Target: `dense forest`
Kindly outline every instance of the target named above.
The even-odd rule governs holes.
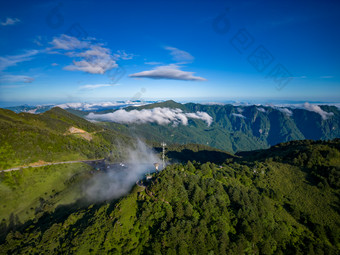
[[[340,139],[329,141],[298,141],[278,145],[269,149],[250,153],[244,153],[233,157],[226,155],[224,162],[214,163],[213,153],[210,162],[200,163],[194,160],[170,165],[162,172],[153,174],[153,178],[133,187],[130,193],[120,199],[94,203],[87,205],[78,201],[70,204],[59,205],[51,211],[48,198],[44,197],[34,218],[29,221],[18,223],[14,214],[9,222],[3,220],[2,225],[3,232],[8,234],[2,237],[0,249],[2,254],[33,254],[37,253],[60,254],[68,253],[85,254],[214,254],[340,254]],[[180,152],[186,149],[200,151],[193,145],[188,148],[173,148],[172,151]],[[7,173],[0,177],[8,183],[13,177],[11,173]],[[16,174],[25,174],[25,170]]]

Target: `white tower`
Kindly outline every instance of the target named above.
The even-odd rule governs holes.
[[[162,152],[162,160],[163,168],[164,170],[165,164],[165,149],[166,143],[162,142],[164,143],[161,144],[163,149]]]

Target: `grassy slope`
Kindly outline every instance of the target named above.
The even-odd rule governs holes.
[[[49,210],[54,210],[57,205],[62,204],[67,204],[75,202],[81,195],[80,188],[76,184],[85,178],[88,178],[88,174],[91,169],[91,167],[83,163],[73,164],[54,165],[42,167],[23,169],[19,171],[3,172],[0,175],[0,198],[1,202],[0,211],[0,220],[6,219],[7,223],[12,213],[21,222],[25,222],[29,219],[33,219],[42,209],[44,206],[48,205]]]
[[[109,151],[117,152],[116,145],[119,143],[130,143],[131,139],[113,130],[106,130],[96,125],[59,108],[54,108],[44,113],[35,115],[27,113],[23,113],[17,114],[9,110],[0,109],[0,169],[4,169],[16,166],[25,165],[41,160],[50,162],[57,161],[102,158],[108,155]],[[71,126],[79,128],[91,133],[93,138],[90,142],[76,134],[65,134]]]

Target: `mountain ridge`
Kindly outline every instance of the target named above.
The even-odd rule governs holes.
[[[168,143],[195,143],[204,144],[233,153],[250,150],[268,148],[273,145],[294,140],[312,139],[317,140],[321,139],[326,140],[340,137],[340,110],[334,106],[314,106],[310,109],[288,108],[281,108],[266,106],[259,106],[207,105],[191,103],[181,104],[172,101],[169,101],[137,107],[129,107],[124,109],[125,111],[140,110],[149,110],[158,107],[165,108],[180,109],[186,113],[204,112],[210,115],[213,119],[211,126],[207,127],[201,120],[189,119],[189,126],[179,125],[175,127],[169,125],[158,125],[154,123],[135,124],[113,123],[106,122],[101,124],[108,128],[115,128],[124,126],[125,133],[130,129],[132,133],[151,141],[158,142],[166,141]],[[109,112],[102,112],[103,116]]]

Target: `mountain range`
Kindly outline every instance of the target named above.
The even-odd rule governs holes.
[[[39,114],[33,114],[22,112],[17,114],[9,110],[0,109],[1,140],[2,142],[0,148],[3,152],[2,168],[24,165],[38,161],[52,161],[58,159],[66,160],[104,158],[111,152],[111,157],[118,158],[115,154],[118,144],[130,143],[138,137],[157,147],[162,141],[170,145],[201,144],[231,153],[268,148],[279,143],[295,140],[327,140],[340,137],[340,112],[337,107],[325,105],[307,105],[297,108],[252,105],[248,106],[220,105],[206,105],[190,103],[182,104],[171,101],[167,101],[137,106],[130,106],[119,109],[88,111],[82,111],[71,108],[63,109],[56,107]]]
[[[71,110],[74,114],[95,120],[100,121],[100,125],[114,130],[118,129],[127,134],[145,138],[145,139],[159,143],[164,141],[170,144],[181,144],[194,143],[203,144],[233,153],[244,151],[267,148],[279,143],[295,140],[311,139],[314,140],[326,140],[340,137],[340,110],[335,106],[305,104],[298,108],[255,105],[245,106],[223,105],[205,105],[192,103],[182,104],[171,101],[162,102],[136,107],[131,106],[119,111],[119,117],[117,111],[108,110],[95,112],[91,116],[87,113]],[[146,120],[136,119],[127,123],[126,117],[132,118],[131,112],[136,110],[135,115],[144,110],[144,114],[155,114],[152,111],[159,108],[164,109],[169,109],[169,114],[175,114],[170,111],[179,110],[183,113],[188,113],[188,123],[175,123],[161,124],[154,120]],[[198,118],[190,118],[190,114],[204,113],[211,117],[211,124],[207,125],[207,123]],[[111,114],[117,112],[117,114]]]

